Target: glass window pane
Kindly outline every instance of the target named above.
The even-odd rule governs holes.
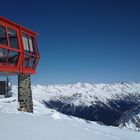
[[[33,44],[34,45],[33,41],[33,37],[30,37],[29,35],[29,39],[30,51],[33,52],[34,52],[33,46],[34,48]]]
[[[22,36],[23,43],[24,49],[26,52],[29,52],[29,49],[28,38],[27,34],[23,33]]]
[[[3,48],[0,48],[0,63],[6,63],[7,58],[8,50]]]
[[[0,44],[7,45],[6,32],[5,27],[1,25],[0,26]]]
[[[29,60],[29,56],[27,55],[25,55],[24,60],[23,66],[27,67],[28,65]]]
[[[35,64],[35,58],[33,57],[31,57],[29,63],[28,67],[29,67],[33,68]]]
[[[7,31],[8,31],[8,35],[10,44],[10,47],[13,48],[18,49],[19,48],[18,44],[17,33],[16,31],[10,28],[8,28]]]
[[[14,51],[10,51],[9,53],[8,62],[9,64],[13,64],[17,65],[18,64],[19,56],[19,52]]]

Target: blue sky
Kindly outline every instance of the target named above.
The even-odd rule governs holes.
[[[140,0],[67,0],[49,0],[51,1],[43,0],[21,0],[6,0],[1,2],[1,6],[0,11],[1,15],[14,21],[39,33],[38,39],[38,43],[41,54],[41,58],[36,75],[32,76],[33,83],[48,84],[75,83],[76,82],[108,83],[126,81],[131,81],[140,82],[140,7]]]

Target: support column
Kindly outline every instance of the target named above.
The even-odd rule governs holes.
[[[32,98],[31,83],[30,74],[19,74],[18,77],[18,99],[19,105],[18,109],[19,111],[30,112],[32,113],[33,111],[33,103]]]

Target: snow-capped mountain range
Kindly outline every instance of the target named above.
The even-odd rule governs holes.
[[[64,85],[33,85],[32,88],[34,107],[34,116],[51,116],[55,120],[64,120],[70,122],[71,119],[76,121],[75,123],[81,130],[80,125],[83,126],[85,125],[83,123],[79,124],[78,118],[84,119],[89,130],[89,124],[92,129],[96,129],[94,126],[101,128],[102,131],[102,127],[105,127],[112,133],[113,137],[107,132],[102,132],[110,136],[105,138],[106,139],[120,139],[124,139],[123,135],[119,137],[119,132],[115,138],[115,134],[114,130],[117,132],[114,128],[108,127],[111,125],[114,126],[134,129],[139,131],[140,125],[140,106],[139,108],[140,102],[140,83],[129,82],[121,82],[123,83],[105,84],[98,84],[80,83]],[[0,113],[20,114],[19,113],[16,108],[18,107],[17,100],[17,86],[15,85],[12,87],[13,97],[0,99]],[[109,126],[105,126],[97,124],[95,126],[95,122]],[[129,138],[125,135],[125,139],[134,138],[129,135]],[[116,128],[120,131],[123,130],[120,128]],[[10,115],[14,118],[15,118],[15,115]],[[76,115],[77,119],[73,117],[71,117]],[[3,116],[8,116],[6,115],[0,115]],[[138,134],[136,134],[136,139]],[[91,137],[87,139],[92,139]],[[121,131],[124,133],[126,132]],[[99,131],[96,132],[99,133]],[[129,130],[132,131],[134,130]]]

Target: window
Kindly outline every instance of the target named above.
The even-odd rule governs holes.
[[[8,45],[7,44],[6,31],[4,26],[0,25],[0,44],[4,45]]]
[[[19,52],[14,51],[10,51],[9,53],[8,62],[10,64],[18,65],[16,64],[18,64],[19,56]]]
[[[28,66],[32,68],[33,66],[34,68],[35,62],[35,58],[33,57],[31,57],[29,63],[29,65]]]
[[[22,37],[25,54],[24,57],[23,67],[35,68],[35,64],[37,59],[35,56],[32,55],[38,53],[36,52],[35,43],[35,38],[27,34],[23,33],[22,32]]]
[[[8,50],[3,48],[0,48],[0,63],[6,63],[7,58]]]
[[[33,47],[33,43],[34,45],[33,41],[35,40],[32,39],[34,38],[29,36],[29,42],[30,48],[30,52],[34,52]]]
[[[27,55],[25,55],[24,60],[23,66],[26,67],[28,66],[29,60],[29,56]]]
[[[22,35],[23,44],[25,52],[30,53],[28,52],[33,53],[35,54],[36,53],[34,44],[34,40],[35,42],[34,38],[24,33]]]
[[[23,44],[25,52],[29,52],[29,48],[28,39],[28,35],[24,33],[22,35]]]
[[[17,33],[16,31],[10,28],[8,28],[7,31],[8,31],[8,35],[10,44],[10,47],[13,48],[18,49],[19,48],[18,44]]]

